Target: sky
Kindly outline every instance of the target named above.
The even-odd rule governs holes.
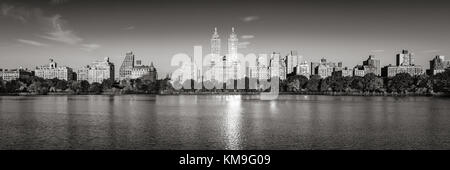
[[[312,1],[254,0],[146,0],[130,0],[126,1],[112,0],[0,0],[0,68],[31,68],[48,63],[48,59],[53,58],[58,64],[77,68],[89,64],[94,61],[109,57],[118,70],[126,52],[133,51],[138,59],[148,65],[153,61],[160,77],[178,68],[170,65],[171,57],[178,53],[186,53],[192,57],[195,45],[202,45],[204,55],[210,52],[210,38],[216,26],[222,41],[222,53],[226,53],[226,42],[233,26],[241,44],[239,52],[245,54],[252,53],[256,54],[278,52],[284,55],[295,49],[308,62],[316,62],[323,58],[333,62],[342,61],[344,66],[353,67],[369,57],[371,53],[381,60],[381,65],[395,64],[395,55],[405,48],[416,55],[416,64],[429,68],[428,62],[436,55],[450,56],[450,2],[434,0],[398,0],[394,1],[382,0],[373,1],[339,0],[332,1],[316,0]]]

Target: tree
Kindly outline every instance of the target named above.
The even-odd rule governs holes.
[[[19,81],[15,80],[11,80],[11,81],[6,82],[5,88],[7,93],[14,93],[18,91],[20,87],[21,86]]]
[[[363,91],[368,92],[380,91],[383,87],[383,80],[375,75],[374,73],[367,73],[363,78]]]
[[[68,84],[67,81],[63,80],[58,80],[60,81],[57,81],[55,88],[58,90],[64,91],[65,90],[68,88]]]
[[[49,91],[49,86],[45,80],[41,79],[34,79],[30,85],[29,88],[29,92],[35,93],[38,94],[47,94]]]
[[[5,87],[4,82],[0,76],[0,93],[4,93],[5,91]]]
[[[115,83],[112,79],[106,79],[102,81],[102,86],[104,90],[112,89],[112,88]]]
[[[328,77],[327,82],[327,83],[332,90],[337,92],[341,92],[344,91],[344,83],[343,79],[344,80],[342,76],[341,75],[337,75],[335,74],[330,77]]]
[[[445,72],[437,74],[433,77],[433,89],[434,91],[439,92],[450,93],[450,69],[447,69]]]
[[[101,84],[97,82],[92,83],[89,87],[89,92],[91,93],[98,94],[102,93],[103,88]]]
[[[80,81],[80,84],[78,88],[79,88],[78,91],[79,92],[88,92],[90,88],[90,85],[88,81],[84,80]]]
[[[291,92],[297,92],[303,89],[307,83],[308,82],[308,78],[302,75],[295,75],[287,77],[287,90]]]
[[[306,83],[306,88],[310,91],[317,91],[319,90],[319,86],[320,82],[321,79],[319,75],[312,75],[307,84]]]
[[[391,92],[406,93],[410,89],[414,82],[414,81],[411,75],[407,73],[399,73],[390,79],[388,85],[388,90]]]
[[[358,76],[354,76],[352,81],[351,84],[351,88],[359,91],[363,91],[364,89],[364,83],[363,78]]]

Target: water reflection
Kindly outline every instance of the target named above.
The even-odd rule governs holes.
[[[242,149],[241,142],[241,137],[242,139],[241,132],[241,101],[242,103],[241,96],[226,96],[225,99],[227,103],[226,117],[224,123],[226,127],[226,149],[237,150]]]
[[[0,149],[450,149],[450,108],[450,100],[442,98],[422,97],[362,97],[340,96],[280,96],[279,100],[269,101],[262,101],[253,96],[226,95],[208,96],[163,96],[125,95],[123,96],[35,96],[31,97],[9,96],[0,97]]]

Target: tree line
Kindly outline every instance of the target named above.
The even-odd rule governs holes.
[[[280,92],[291,93],[301,93],[316,92],[321,93],[334,92],[351,94],[349,93],[376,93],[380,94],[384,93],[395,94],[406,94],[408,93],[421,94],[425,95],[439,92],[446,93],[450,93],[450,70],[445,70],[447,71],[432,76],[426,75],[412,76],[407,73],[400,73],[393,77],[381,77],[371,73],[367,74],[362,77],[358,76],[346,77],[336,74],[322,79],[319,75],[312,75],[309,79],[302,75],[289,74],[285,80],[280,80],[279,87]],[[258,82],[258,80],[252,80],[248,78],[237,80],[231,82],[223,83],[223,87],[209,89],[205,88],[205,84],[213,84],[218,82],[204,81],[203,83],[192,80],[188,80],[183,82],[176,82],[174,83],[181,87],[191,87],[189,88],[182,88],[177,91],[184,92],[189,92],[193,93],[198,92],[213,92],[217,93],[224,92],[263,92],[270,91],[270,88],[264,87],[258,87],[258,85],[251,84],[248,82]],[[238,89],[237,86],[238,81],[245,81],[245,89]],[[230,88],[226,84],[232,84],[235,86]],[[198,89],[194,89],[195,86],[204,88]]]
[[[67,81],[54,78],[55,79],[44,79],[39,77],[33,76],[29,76],[31,77],[16,79],[18,80],[4,81],[0,80],[0,93],[5,94],[30,93],[31,94],[41,94],[43,95],[51,93],[80,94],[100,94],[104,93],[115,94],[142,93],[147,94],[151,94],[158,93],[162,90],[170,90],[170,83],[168,79],[164,79],[155,81],[151,81],[138,79],[125,80],[120,83],[116,81],[109,79],[102,81],[102,83],[96,83],[98,82],[90,83],[85,80],[80,81],[72,80]]]
[[[444,72],[431,76],[426,75],[412,76],[406,73],[400,73],[393,77],[381,77],[371,73],[367,74],[362,77],[357,76],[349,77],[345,77],[338,75],[334,75],[324,78],[317,75],[312,75],[309,79],[302,75],[287,75],[286,80],[281,80],[279,86],[280,92],[294,93],[315,92],[366,93],[386,93],[405,94],[409,93],[422,94],[443,93],[450,94],[450,69]],[[235,88],[227,89],[226,82],[221,89],[206,89],[204,85],[211,82],[206,81],[202,83],[191,80],[183,82],[183,84],[190,84],[190,87],[199,86],[203,89],[195,90],[195,88],[175,90],[169,78],[153,81],[138,79],[124,80],[120,82],[113,81],[109,79],[105,80],[101,83],[90,83],[87,81],[68,81],[56,79],[44,79],[39,77],[31,76],[32,77],[9,81],[0,81],[0,93],[25,93],[40,94],[57,93],[80,94],[100,94],[104,93],[117,94],[158,94],[163,93],[168,94],[182,92],[255,92],[268,91],[271,89],[263,88],[256,88],[248,82],[257,82],[258,80],[251,81],[249,78],[245,78],[245,89],[237,89],[237,80],[234,83]]]

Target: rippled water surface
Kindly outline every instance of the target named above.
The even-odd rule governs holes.
[[[433,97],[364,97],[342,96],[280,96],[278,100],[268,101],[258,100],[257,96],[158,96],[128,95],[126,96],[52,96],[14,97],[6,96],[0,97],[0,149],[450,149],[450,99]]]

